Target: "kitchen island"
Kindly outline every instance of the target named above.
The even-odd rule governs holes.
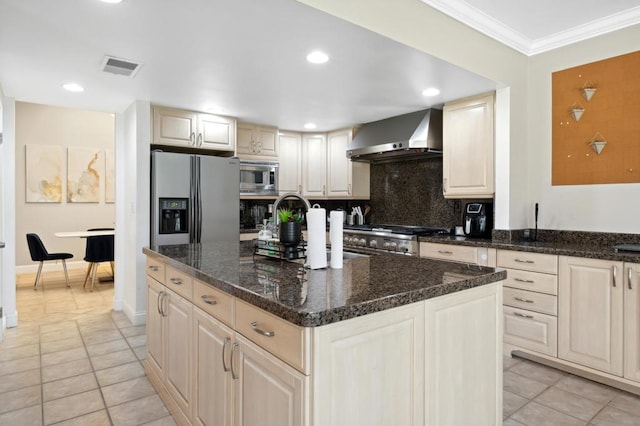
[[[145,365],[148,375],[178,421],[185,424],[296,425],[350,425],[501,424],[502,414],[502,367],[501,283],[506,272],[488,268],[388,254],[366,256],[345,260],[343,269],[309,271],[296,262],[285,262],[261,257],[241,256],[238,243],[164,246],[143,249],[148,258],[148,354]]]

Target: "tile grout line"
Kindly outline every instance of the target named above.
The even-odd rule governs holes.
[[[106,400],[105,400],[103,391],[98,379],[94,365],[93,361],[88,351],[87,345],[83,333],[79,329],[80,336],[84,346],[91,368],[92,372],[100,393],[101,398],[103,402],[105,412],[106,412],[110,425],[114,424],[109,411]],[[110,315],[110,319],[113,323],[113,320]],[[116,325],[114,321],[114,326],[115,324],[117,328],[117,323]]]

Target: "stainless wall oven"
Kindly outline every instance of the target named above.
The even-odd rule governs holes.
[[[274,162],[240,161],[240,195],[278,195],[278,172],[279,164]]]

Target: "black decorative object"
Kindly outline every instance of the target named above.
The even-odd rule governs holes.
[[[279,230],[279,237],[280,243],[286,246],[296,246],[300,243],[302,235],[302,222],[281,222]]]

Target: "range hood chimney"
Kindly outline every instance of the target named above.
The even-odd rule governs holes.
[[[356,134],[346,153],[352,161],[360,161],[376,163],[415,159],[438,156],[442,156],[442,110],[428,109],[364,124]]]

